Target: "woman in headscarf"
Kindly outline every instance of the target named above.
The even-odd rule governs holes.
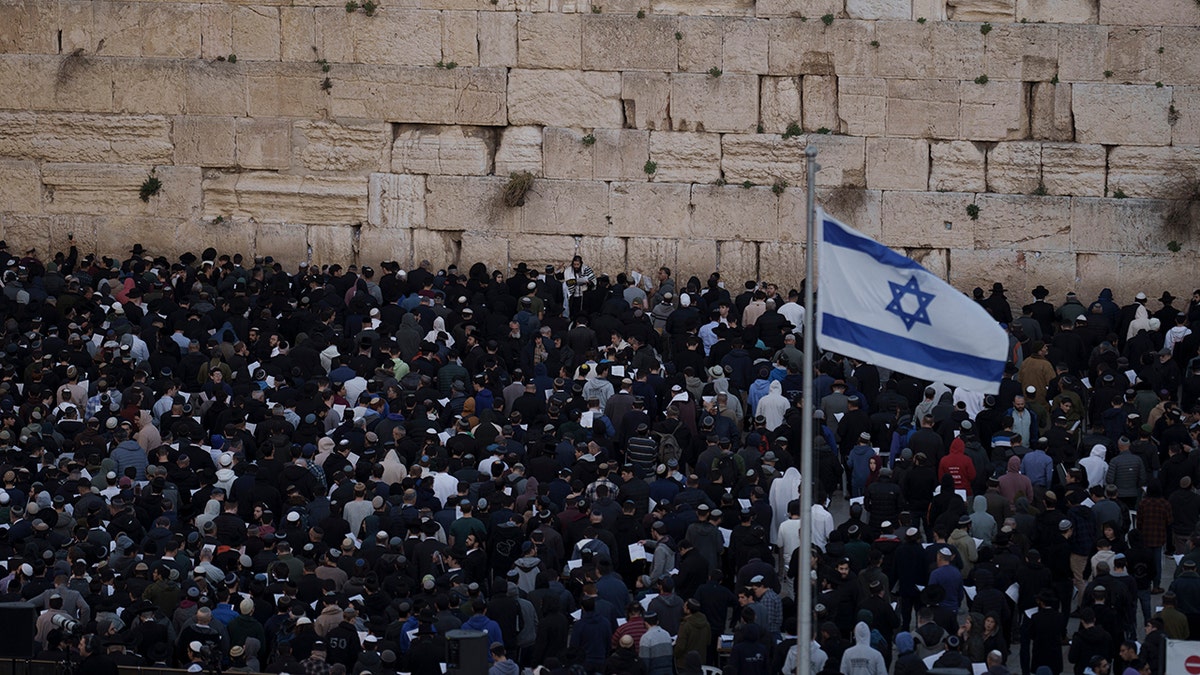
[[[797,468],[791,467],[779,478],[772,483],[769,495],[769,500],[772,511],[772,521],[770,533],[770,539],[773,544],[778,544],[778,534],[779,526],[788,519],[788,504],[799,497],[799,489],[801,482],[801,475]]]

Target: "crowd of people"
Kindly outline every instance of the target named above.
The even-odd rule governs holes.
[[[36,658],[68,663],[81,675],[141,665],[267,673],[443,673],[450,643],[471,645],[489,675],[699,675],[709,665],[731,675],[795,673],[799,555],[811,555],[814,635],[806,672],[863,675],[971,672],[983,663],[987,673],[1164,674],[1164,639],[1200,639],[1200,453],[1200,290],[1178,310],[1167,292],[1153,313],[1144,293],[1122,308],[1107,290],[1088,305],[1069,292],[1057,308],[1040,285],[1016,316],[1002,284],[974,296],[1010,334],[1010,362],[996,396],[948,388],[827,352],[814,358],[814,506],[801,514],[799,456],[803,435],[803,290],[754,280],[730,289],[718,273],[677,284],[671,269],[600,275],[577,256],[565,265],[500,271],[433,267],[283,264],[209,249],[172,260],[136,245],[127,256],[13,254],[0,242],[4,350],[0,355],[0,561],[0,601],[27,601],[36,607]],[[800,551],[801,528],[811,526],[812,551]]]

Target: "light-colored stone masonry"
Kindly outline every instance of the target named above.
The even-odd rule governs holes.
[[[1089,296],[1109,285],[1125,298],[1137,290],[1191,294],[1200,254],[1200,4],[1195,0],[530,0],[384,0],[372,17],[337,0],[118,1],[92,0],[0,0],[0,234],[15,248],[59,249],[71,231],[84,246],[116,254],[135,242],[169,255],[210,246],[272,255],[283,261],[484,261],[492,265],[562,263],[577,251],[605,271],[670,265],[686,276],[719,269],[733,282],[758,275],[793,285],[804,271],[804,146],[820,148],[819,199],[831,213],[930,266],[963,289],[1002,280],[1019,303],[1036,283]],[[513,171],[536,177],[522,207],[505,207],[499,198]],[[162,192],[143,203],[137,191],[150,171],[162,181]]]

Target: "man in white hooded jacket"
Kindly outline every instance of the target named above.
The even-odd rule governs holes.
[[[887,675],[887,666],[882,655],[879,651],[870,646],[870,630],[866,623],[858,622],[854,629],[855,645],[845,651],[841,660],[840,671],[843,675]]]

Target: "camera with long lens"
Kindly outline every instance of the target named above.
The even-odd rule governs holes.
[[[80,622],[63,614],[54,614],[51,619],[52,625],[62,631],[64,637],[71,637],[79,635],[82,627]]]

